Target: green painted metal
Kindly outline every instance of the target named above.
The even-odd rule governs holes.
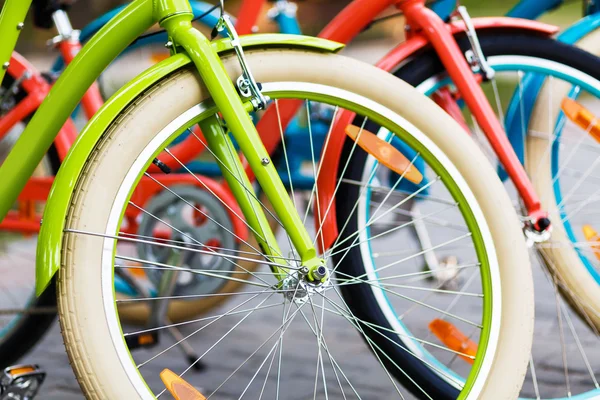
[[[267,43],[276,44],[282,47],[305,48],[314,51],[320,50],[326,52],[335,53],[341,50],[345,45],[340,43],[320,38],[300,35],[288,34],[255,34],[240,36],[240,41],[245,49],[256,46],[263,46]],[[213,46],[217,52],[222,53],[233,50],[233,47],[229,39],[224,39],[213,42]]]
[[[152,12],[152,0],[135,0],[97,33],[85,46],[61,75],[31,120],[0,168],[0,194],[0,219],[4,218],[35,169],[44,156],[61,127],[73,111],[85,92],[107,66],[137,37],[153,25]]]
[[[2,7],[0,14],[0,38],[2,38],[2,42],[0,46],[0,66],[2,66],[9,62],[22,28],[19,28],[19,24],[24,22],[29,8],[33,0],[7,0]],[[0,82],[2,82],[6,71],[5,66],[0,69]]]
[[[172,16],[180,14],[190,14],[193,18],[193,12],[188,0],[154,0],[154,6],[153,15],[155,20],[161,23],[166,19]]]
[[[38,238],[38,242],[36,262],[36,292],[39,296],[50,282],[53,276],[58,270],[60,263],[64,225],[72,194],[82,169],[103,133],[120,112],[142,93],[165,76],[191,63],[186,55],[178,54],[155,65],[141,74],[111,97],[89,122],[81,132],[62,164],[50,192],[43,216],[43,222]]]
[[[209,41],[206,37],[192,26],[191,22],[192,16],[187,14],[180,14],[168,18],[160,25],[166,28],[174,43],[183,48],[191,58],[222,116],[253,171],[260,185],[270,202],[291,240],[303,264],[318,262],[317,252],[309,235],[272,162],[268,153],[263,144],[251,118],[245,110],[244,105],[222,63],[218,54],[213,50]]]
[[[36,291],[38,295],[42,293],[60,267],[60,262],[64,224],[73,191],[85,162],[103,133],[122,110],[143,92],[164,77],[190,64],[192,60],[185,54],[177,54],[155,65],[137,77],[117,92],[89,122],[79,135],[74,145],[62,164],[49,196],[44,213],[44,221],[39,236],[36,263]],[[284,38],[283,45],[278,41],[279,37],[288,35],[254,35],[239,38],[244,48],[264,48],[281,47],[292,48],[296,47],[309,49],[308,45],[313,42],[302,40],[297,42]],[[330,46],[328,41],[319,39],[314,41],[315,51],[335,51],[335,46]],[[212,43],[213,48],[228,51],[231,47],[226,38]]]
[[[218,118],[214,115],[201,121],[199,125],[206,141],[215,157],[223,175],[242,210],[244,216],[263,252],[271,261],[286,266],[286,261],[280,249],[261,205],[255,195],[252,185],[247,176],[229,135],[225,132]],[[280,280],[286,277],[288,273],[277,266],[271,265],[272,270]]]

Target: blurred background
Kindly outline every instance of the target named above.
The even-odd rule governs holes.
[[[390,19],[375,25],[370,29],[361,34],[357,40],[353,42],[350,51],[358,51],[360,56],[364,59],[373,62],[401,39],[404,35],[400,18]],[[305,0],[299,2],[298,18],[305,34],[315,35],[350,1],[344,0]],[[54,36],[56,32],[33,28],[30,16],[17,47],[18,51],[43,70],[48,66],[52,59],[53,51],[47,47],[46,42]],[[81,28],[99,16],[113,8],[128,2],[117,0],[77,0],[69,14],[75,28]],[[471,16],[489,16],[505,14],[519,0],[462,0],[461,4],[467,6]],[[568,1],[560,8],[560,12],[554,11],[543,16],[540,20],[564,27],[577,20],[582,14],[582,1]],[[275,32],[276,26],[265,16],[270,6],[266,5],[263,11],[263,15],[258,26],[260,32]],[[226,10],[236,16],[241,0],[226,0],[225,5]],[[396,10],[390,9],[387,14],[395,14]]]

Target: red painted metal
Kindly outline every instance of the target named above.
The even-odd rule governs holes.
[[[480,32],[489,29],[510,29],[535,32],[543,36],[551,36],[559,31],[559,27],[535,21],[504,17],[485,17],[481,18],[473,18],[472,22],[476,30]],[[402,62],[423,48],[429,45],[429,39],[420,31],[419,33],[413,33],[409,39],[397,46],[385,55],[376,65],[380,68],[389,72],[393,72]],[[463,21],[458,21],[446,25],[449,26],[452,34],[455,35],[464,32],[466,28]]]
[[[540,201],[526,172],[506,135],[502,126],[479,84],[447,25],[431,10],[424,6],[424,2],[419,0],[409,0],[401,4],[401,8],[411,28],[422,31],[436,51],[453,82],[483,131],[486,135],[496,154],[517,188],[529,213],[537,212],[541,207]]]
[[[248,230],[241,210],[235,199],[230,192],[220,183],[210,178],[203,176],[184,173],[181,174],[174,173],[170,174],[161,174],[153,175],[152,179],[145,177],[142,178],[131,197],[131,202],[143,208],[153,196],[164,190],[163,186],[170,187],[176,185],[190,185],[195,186],[202,190],[208,190],[231,208],[227,210],[233,226],[233,231],[241,240],[246,240],[248,236]],[[135,220],[141,211],[134,207],[128,207],[126,211],[126,216],[129,221]]]
[[[448,88],[443,88],[432,95],[432,99],[443,109],[456,121],[460,124],[467,133],[471,133],[469,128],[464,118],[461,110],[452,94]]]
[[[242,4],[238,14],[238,19],[237,19],[235,27],[239,35],[243,35],[252,33],[252,29],[256,24],[263,8],[267,0],[244,0]]]
[[[539,200],[522,166],[519,162],[496,116],[480,88],[478,78],[473,75],[454,39],[453,35],[466,31],[465,24],[461,21],[444,24],[436,14],[424,7],[424,0],[388,1],[394,4],[404,12],[411,28],[409,38],[392,50],[375,65],[391,73],[404,61],[421,49],[432,44],[440,56],[459,88],[460,94],[477,116],[479,122],[524,200],[531,218],[536,221],[547,216],[546,212],[541,210]],[[372,18],[385,8],[382,1],[356,0],[349,4],[318,36],[346,43],[368,24],[363,17]],[[318,178],[320,209],[325,209],[332,201],[336,185],[341,153],[345,138],[344,127],[352,121],[353,113],[345,112],[340,115],[341,126],[333,128],[327,151],[321,159],[322,169],[329,172]],[[473,18],[473,24],[478,31],[489,29],[510,29],[535,32],[541,35],[550,36],[559,31],[558,27],[534,21],[503,17]],[[317,232],[321,226],[326,249],[333,244],[338,235],[335,206],[320,220],[315,220]],[[456,104],[445,95],[441,94],[445,108],[455,117],[459,117],[459,111]],[[466,125],[460,113],[459,121],[464,129]],[[347,22],[344,18],[352,21],[352,26],[344,26]]]
[[[371,23],[373,19],[387,8],[393,5],[397,0],[355,0],[348,4],[317,36],[341,43],[347,43],[362,31],[366,27]]]

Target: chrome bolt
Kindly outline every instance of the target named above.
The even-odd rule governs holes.
[[[313,277],[317,280],[320,280],[326,277],[327,275],[327,269],[323,266],[319,266],[319,267],[312,271],[312,273]]]
[[[21,22],[17,24],[17,30],[22,30],[24,28],[24,24],[25,23]]]
[[[169,48],[173,47],[173,42],[171,41],[167,41],[164,46],[167,48]]]
[[[8,61],[6,62],[2,65],[2,67],[5,71],[6,70],[9,68],[10,63]]]
[[[299,272],[305,275],[308,274],[309,270],[308,268],[304,266],[305,267],[301,267],[299,271],[301,271]]]
[[[265,166],[269,164],[270,162],[270,160],[266,157],[265,157],[261,159],[261,162],[263,166]]]

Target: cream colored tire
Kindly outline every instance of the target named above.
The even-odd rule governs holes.
[[[591,276],[577,253],[573,248],[562,223],[560,214],[554,197],[552,193],[551,155],[548,139],[532,135],[528,135],[526,146],[526,168],[536,191],[540,196],[542,203],[542,208],[548,211],[550,219],[553,223],[552,234],[549,244],[538,246],[543,261],[554,278],[561,292],[574,310],[589,324],[593,325],[596,330],[600,329],[600,286]],[[539,95],[530,122],[530,130],[537,132],[551,132],[554,128],[550,123],[554,124],[555,120],[549,121],[548,115],[558,115],[561,101],[572,87],[564,82],[554,81],[552,89],[547,82]],[[600,55],[600,30],[596,30],[578,42],[577,46],[593,54]]]

